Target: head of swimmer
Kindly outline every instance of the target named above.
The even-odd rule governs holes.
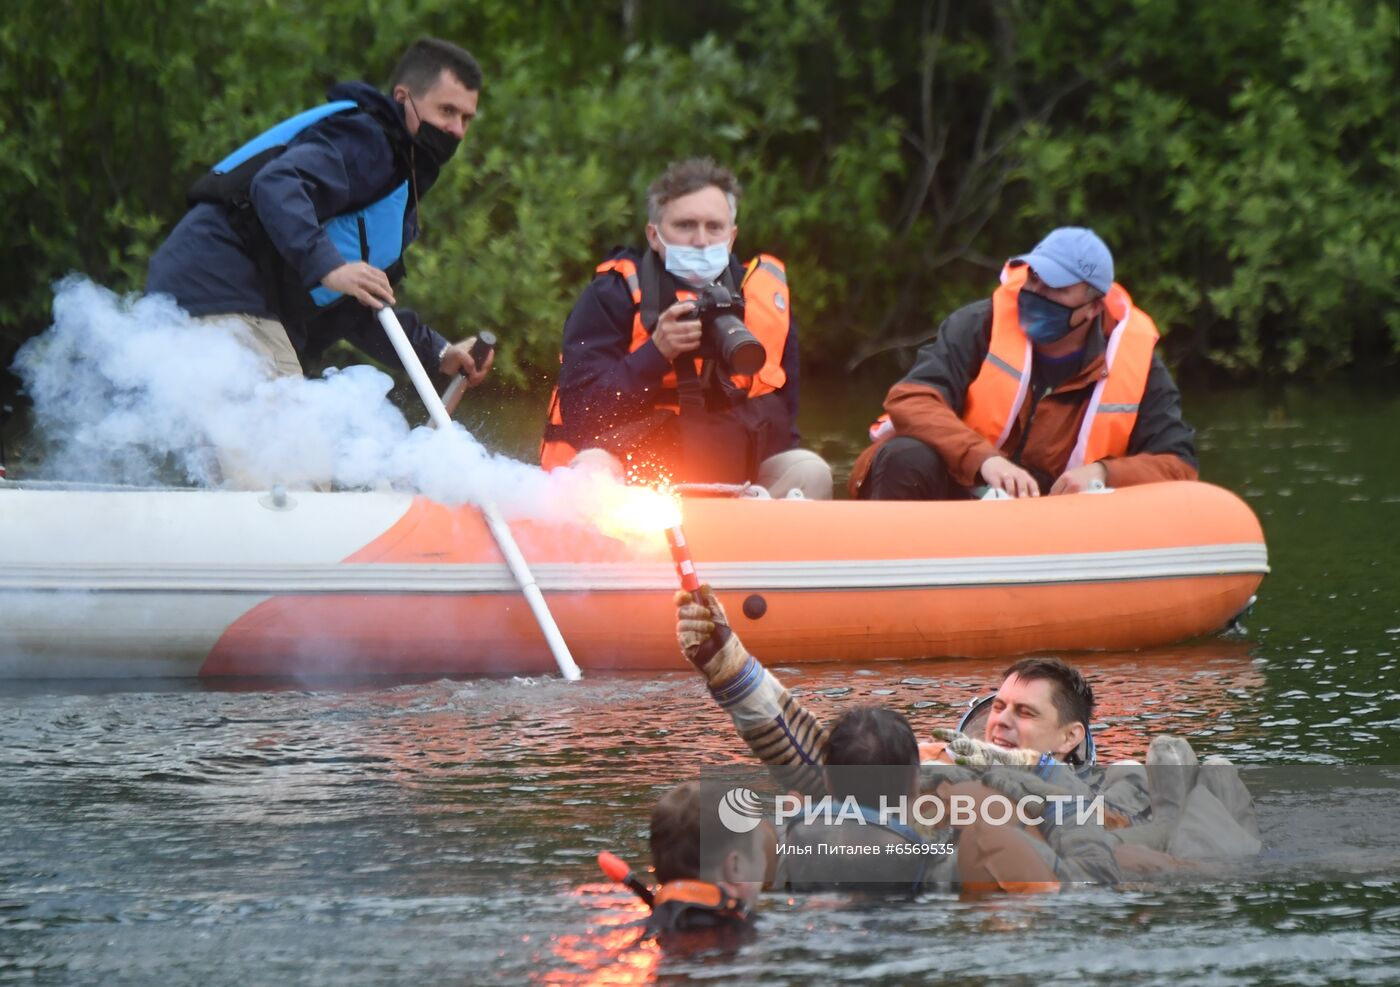
[[[775,834],[770,824],[766,823],[747,833],[736,833],[717,823],[707,828],[707,843],[703,848],[701,839],[702,795],[700,782],[689,781],[672,788],[653,807],[650,826],[650,847],[656,879],[663,884],[677,880],[699,880],[718,885],[731,895],[750,907],[762,892]]]
[[[1063,761],[1084,740],[1094,709],[1093,691],[1080,672],[1072,666],[1056,658],[1027,658],[1007,669],[989,711],[983,740],[998,747],[1027,749],[1050,754]]]
[[[918,796],[920,755],[916,737],[907,719],[901,714],[887,707],[861,706],[845,710],[831,726],[826,750],[825,777],[829,793],[840,802],[853,797],[859,805],[877,810],[883,802],[893,804],[902,798]]]

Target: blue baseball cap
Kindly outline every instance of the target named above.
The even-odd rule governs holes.
[[[1107,294],[1114,281],[1113,259],[1108,247],[1091,229],[1074,227],[1064,227],[1053,230],[1029,253],[1012,258],[1012,262],[1024,263],[1030,266],[1045,284],[1052,288],[1063,288],[1082,281]]]

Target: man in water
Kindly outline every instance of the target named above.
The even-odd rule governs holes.
[[[686,782],[668,791],[653,808],[650,826],[650,847],[654,870],[661,887],[656,891],[646,934],[656,936],[708,929],[745,928],[751,923],[751,909],[761,890],[766,864],[764,848],[765,832],[760,827],[745,833],[735,833],[711,819],[709,845],[702,846],[702,813],[701,786],[696,782]]]
[[[959,835],[958,871],[965,887],[1039,890],[1082,879],[1112,884],[1124,872],[1149,873],[1178,865],[1164,854],[1183,819],[1193,812],[1229,836],[1232,852],[1248,854],[1258,851],[1258,833],[1249,796],[1228,761],[1198,772],[1194,751],[1179,737],[1158,737],[1149,749],[1147,767],[1131,762],[1106,768],[1097,766],[1090,723],[1094,705],[1093,691],[1078,670],[1056,658],[1029,658],[1016,662],[1006,672],[995,696],[978,704],[955,730],[935,730],[942,743],[919,745],[923,765],[957,765],[980,770],[976,778],[938,769],[922,785],[946,800],[957,794],[981,803],[998,793],[1010,798],[1062,796],[1104,800],[1104,824],[1072,824],[1061,816],[1027,832],[986,824],[982,818]],[[740,736],[786,788],[813,795],[827,793],[831,732],[743,647],[714,594],[705,585],[695,594],[677,593],[678,638],[683,654],[704,675],[714,699],[729,714]],[[1191,803],[1198,782],[1206,792]]]

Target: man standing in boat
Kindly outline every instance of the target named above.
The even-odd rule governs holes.
[[[392,74],[388,95],[364,82],[340,83],[328,91],[329,102],[283,122],[228,156],[189,190],[191,208],[150,260],[147,291],[170,294],[191,315],[212,321],[234,321],[246,329],[245,341],[266,359],[269,374],[301,376],[303,361],[343,338],[383,363],[395,365],[399,360],[373,312],[396,301],[392,285],[403,273],[402,253],[418,234],[418,205],[458,147],[476,114],[483,73],[472,55],[450,42],[424,37],[404,52]],[[447,375],[462,373],[471,387],[481,383],[493,360],[488,354],[479,367],[470,355],[472,338],[453,345],[408,310],[395,310],[424,366]]]
[[[733,174],[706,158],[673,163],[647,190],[646,250],[618,249],[603,263],[565,321],[559,383],[552,397],[540,456],[544,468],[597,463],[633,480],[737,484],[754,481],[779,498],[796,489],[811,500],[831,498],[831,468],[813,452],[798,448],[799,347],[785,267],[776,257],[760,253],[745,265],[731,252],[737,236],[738,183]]]
[[[1030,252],[1008,260],[993,298],[962,307],[944,321],[935,340],[920,349],[913,370],[887,393],[883,420],[872,432],[877,441],[858,458],[850,480],[851,495],[866,499],[959,499],[980,483],[1014,497],[1080,492],[1100,483],[1112,487],[1198,477],[1193,429],[1181,419],[1179,391],[1154,347],[1159,336],[1152,321],[1114,280],[1113,256],[1101,239],[1089,229],[1067,227],[1054,230]]]

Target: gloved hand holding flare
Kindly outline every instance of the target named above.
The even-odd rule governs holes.
[[[729,625],[728,617],[709,585],[700,583],[682,527],[678,521],[664,530],[682,587],[673,597],[677,608],[677,636],[682,652],[705,676],[712,687],[728,682],[742,670],[750,655]]]
[[[701,584],[694,592],[680,591],[676,593],[678,643],[685,657],[700,670],[712,687],[719,687],[729,682],[742,671],[750,655],[730,626],[727,615],[708,584]]]

